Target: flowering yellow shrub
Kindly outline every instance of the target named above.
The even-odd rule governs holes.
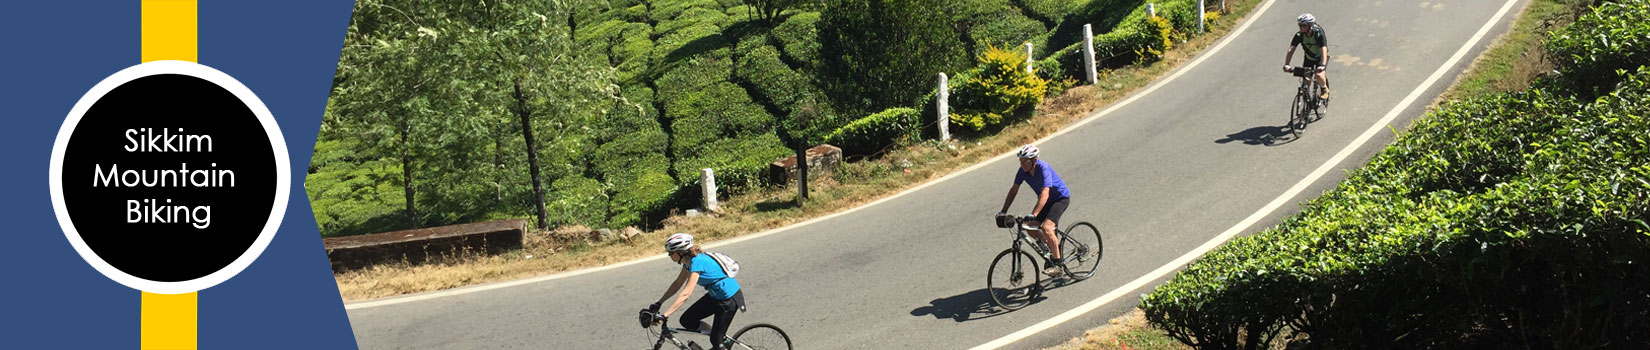
[[[1026,55],[1022,52],[989,46],[979,57],[979,64],[968,78],[959,84],[956,95],[957,102],[955,107],[958,112],[951,116],[952,122],[976,131],[1001,124],[1006,118],[1022,114],[1041,101],[1047,90],[1048,81],[1026,71]]]

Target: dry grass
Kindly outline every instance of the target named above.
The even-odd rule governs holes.
[[[1555,64],[1547,57],[1545,41],[1548,32],[1562,29],[1574,21],[1579,14],[1586,10],[1587,0],[1541,0],[1529,3],[1518,16],[1511,29],[1505,34],[1496,38],[1484,53],[1477,57],[1450,88],[1433,101],[1434,106],[1441,102],[1498,92],[1521,90],[1528,88],[1533,81],[1552,72]]]
[[[1136,309],[1129,313],[1111,320],[1105,325],[1090,330],[1078,337],[1073,338],[1062,344],[1047,348],[1047,350],[1169,350],[1192,349],[1150,326],[1141,310]]]
[[[636,259],[660,254],[658,243],[670,232],[690,232],[703,241],[714,241],[772,229],[853,208],[905,190],[998,155],[1048,135],[1111,104],[1183,64],[1231,30],[1229,21],[1210,27],[1212,33],[1178,44],[1154,64],[1103,71],[1099,84],[1072,88],[1040,104],[1034,118],[1007,127],[995,135],[965,140],[925,141],[892,150],[877,158],[846,163],[833,175],[810,182],[810,197],[802,207],[795,206],[796,188],[792,187],[765,189],[731,196],[722,203],[723,210],[712,217],[674,217],[665,221],[662,228],[628,240],[590,244],[583,237],[588,228],[571,228],[528,234],[522,250],[494,256],[469,255],[443,259],[420,265],[388,264],[334,274],[342,299],[352,301],[455,288],[468,285],[524,278]],[[1236,5],[1237,13],[1247,13],[1257,0],[1245,0]]]

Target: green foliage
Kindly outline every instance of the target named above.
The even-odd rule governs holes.
[[[717,57],[726,57],[728,43],[727,38],[720,34],[721,29],[713,23],[700,23],[689,27],[682,28],[666,34],[654,43],[652,57],[654,62],[665,63],[687,60],[702,54],[706,54]]]
[[[976,51],[970,54],[977,55],[982,54],[987,47],[993,47],[1018,48],[1023,51],[1019,45],[1029,41],[1034,41],[1048,31],[1043,23],[1023,15],[1016,8],[1003,6],[999,11],[978,14],[972,21],[965,21],[969,28],[969,36]],[[1044,45],[1040,42],[1033,42],[1039,47]]]
[[[1015,118],[1026,115],[1044,97],[1047,90],[1047,81],[1027,71],[1025,67],[1026,55],[1018,50],[1007,50],[989,46],[980,57],[980,65],[970,79],[962,80],[956,85],[953,108],[958,111],[951,116],[952,122],[974,131],[1000,126],[1007,118]]]
[[[847,155],[869,155],[879,153],[889,146],[905,141],[913,140],[919,137],[920,115],[917,110],[909,108],[892,108],[851,122],[833,131],[825,137],[825,142],[840,147]]]
[[[695,201],[699,198],[698,189],[700,169],[707,168],[715,169],[717,187],[731,193],[738,193],[762,187],[768,183],[766,177],[768,164],[776,160],[792,154],[793,151],[783,146],[778,137],[771,133],[766,133],[747,138],[727,138],[714,140],[700,145],[701,149],[692,156],[677,162],[676,169],[679,177],[678,182],[692,189],[687,192]]]
[[[808,12],[790,16],[785,22],[774,28],[772,32],[775,39],[784,56],[791,62],[795,62],[800,65],[799,69],[808,70],[816,68],[819,60],[820,44],[818,40],[818,30],[816,26],[820,19],[820,14],[816,12]]]
[[[1019,0],[1015,1],[1030,17],[1043,19],[1054,20],[1062,19],[1072,11],[1073,5],[1078,2],[1059,0]]]
[[[565,20],[574,9],[553,3],[514,4],[471,1],[367,1],[357,2],[318,144],[347,145],[352,155],[316,168],[313,192],[330,200],[313,202],[318,219],[328,219],[323,235],[349,234],[466,222],[531,213],[532,193],[519,112],[530,115],[542,157],[546,182],[585,171],[594,144],[584,130],[571,127],[597,119],[616,92],[597,50],[581,50]],[[584,39],[610,36],[611,31],[596,27]],[[393,206],[400,211],[390,219],[384,210]],[[561,55],[541,55],[545,52],[566,52]]]
[[[655,28],[657,32],[666,34],[674,32],[680,29],[700,25],[708,25],[720,28],[731,17],[718,9],[698,7],[685,10],[678,17],[673,20],[658,24]]]
[[[596,180],[574,175],[560,178],[550,185],[556,195],[554,199],[547,198],[546,209],[559,222],[589,226],[599,226],[606,223],[607,206],[609,201],[608,192],[602,183]]]
[[[1650,70],[1637,69],[1594,98],[1551,86],[1485,96],[1447,105],[1425,118],[1341,184],[1274,228],[1232,242],[1209,253],[1141,300],[1148,320],[1185,343],[1204,348],[1260,348],[1284,326],[1308,335],[1315,346],[1326,348],[1643,348],[1650,345],[1650,271],[1643,263],[1650,258],[1650,135]],[[1628,15],[1597,20],[1639,22]],[[1598,54],[1617,52],[1599,47]],[[1580,56],[1576,62],[1597,62]]]
[[[1548,51],[1557,66],[1565,73],[1559,83],[1575,91],[1594,96],[1613,90],[1623,79],[1621,72],[1630,72],[1650,63],[1650,1],[1638,0],[1624,0],[1601,3],[1566,29],[1552,33],[1547,45]]]
[[[900,106],[931,90],[935,74],[939,72],[956,72],[968,67],[968,52],[956,34],[956,16],[965,12],[963,3],[941,0],[837,0],[829,2],[817,25],[819,33],[821,68],[817,75],[839,110],[854,114]]]
[[[671,1],[657,1],[652,3],[652,12],[648,15],[652,19],[662,23],[674,20],[680,15],[689,10],[697,8],[702,9],[722,9],[721,5],[715,0],[675,0]]]
[[[317,142],[310,170],[305,179],[305,190],[312,207],[328,209],[314,212],[320,230],[327,236],[376,232],[394,227],[395,219],[405,204],[398,183],[402,168],[392,159],[359,159],[360,139],[342,139]]]

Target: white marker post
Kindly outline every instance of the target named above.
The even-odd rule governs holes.
[[[707,212],[714,212],[719,210],[719,206],[716,195],[717,190],[714,178],[714,171],[710,168],[703,168],[702,173],[702,205]]]
[[[1083,28],[1084,42],[1083,48],[1084,52],[1084,61],[1086,76],[1089,84],[1093,85],[1098,83],[1097,76],[1093,38],[1092,29],[1092,24],[1085,24]]]
[[[948,76],[943,72],[939,74],[938,92],[936,101],[937,119],[941,142],[949,139],[949,135],[948,126],[949,122],[948,101],[949,96],[948,87]]]
[[[1026,72],[1029,74],[1034,73],[1033,66],[1033,44],[1027,41],[1024,46],[1025,46],[1026,56]]]

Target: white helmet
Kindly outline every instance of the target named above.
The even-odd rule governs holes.
[[[1016,153],[1017,157],[1025,159],[1030,158],[1034,158],[1038,157],[1039,153],[1039,149],[1032,145],[1028,144],[1021,147]]]
[[[1296,19],[1300,25],[1309,25],[1315,23],[1315,18],[1312,14],[1308,13],[1303,13]]]
[[[665,245],[666,252],[672,252],[685,251],[693,246],[693,238],[690,234],[684,233],[675,233],[667,238]]]

